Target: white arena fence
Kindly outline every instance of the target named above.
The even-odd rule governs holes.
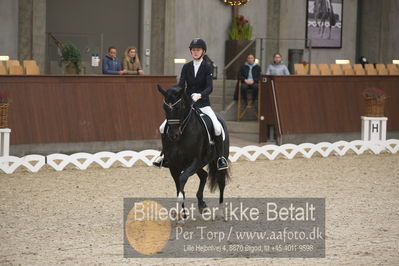
[[[395,154],[399,151],[399,140],[393,139],[383,141],[374,141],[376,142],[356,140],[351,142],[343,141],[339,141],[334,143],[322,142],[317,144],[305,143],[299,145],[289,144],[285,144],[280,146],[274,145],[237,147],[234,146],[230,147],[229,161],[234,162],[240,159],[245,159],[251,161],[262,159],[274,160],[278,158],[292,159],[296,157],[309,158],[316,156],[328,157],[333,155],[340,156],[353,152],[358,155],[367,153],[372,154],[388,153]],[[111,152],[99,152],[94,154],[84,153],[83,152],[70,155],[61,154],[57,153],[46,156],[38,155],[29,155],[22,157],[8,156],[0,157],[0,169],[7,174],[11,174],[21,167],[24,167],[31,172],[38,172],[45,164],[58,171],[64,170],[67,165],[72,165],[81,170],[85,170],[94,163],[104,168],[110,168],[115,162],[119,162],[123,167],[132,167],[136,162],[140,161],[151,167],[153,161],[161,152],[157,150],[144,150],[139,152],[131,151],[123,151],[115,153]]]

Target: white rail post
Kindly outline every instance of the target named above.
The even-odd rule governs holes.
[[[9,156],[10,138],[11,129],[9,128],[1,128],[0,131],[0,156],[4,157],[5,156]]]
[[[385,141],[386,139],[387,123],[388,118],[386,117],[373,117],[361,116],[362,124],[361,139],[365,141]]]

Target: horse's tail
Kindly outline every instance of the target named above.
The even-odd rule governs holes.
[[[217,158],[216,160],[212,160],[209,164],[209,169],[208,182],[211,193],[215,191],[218,186],[219,188],[220,189],[224,189],[225,186],[230,177],[229,169],[221,170],[217,170]]]

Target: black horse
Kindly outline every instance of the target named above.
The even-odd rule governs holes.
[[[212,193],[218,185],[220,192],[219,203],[223,204],[223,195],[226,182],[229,178],[229,173],[227,169],[217,171],[217,161],[218,157],[216,153],[215,146],[210,144],[207,131],[201,120],[200,111],[193,106],[191,99],[187,94],[184,89],[177,86],[174,86],[165,91],[158,85],[158,90],[164,97],[163,106],[166,116],[167,123],[165,132],[162,136],[162,142],[165,158],[168,162],[168,166],[175,182],[177,193],[177,200],[184,204],[185,195],[184,188],[188,178],[196,173],[200,179],[199,187],[196,195],[198,200],[199,213],[202,213],[207,206],[203,199],[203,192],[208,177],[209,179],[209,186]],[[218,116],[218,118],[222,125],[225,133],[224,150],[223,157],[228,158],[229,152],[229,136],[225,122]],[[208,164],[209,175],[203,168]]]
[[[321,36],[321,38],[324,38],[324,34],[326,31],[327,26],[329,28],[329,32],[328,39],[331,39],[331,34],[332,26],[335,26],[336,22],[336,19],[331,0],[315,0],[314,9],[315,19],[317,27],[319,27],[319,33]]]

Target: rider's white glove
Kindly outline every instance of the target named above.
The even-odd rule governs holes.
[[[190,95],[192,96],[191,97],[194,102],[197,102],[200,98],[201,100],[201,94],[199,93],[194,93]]]

